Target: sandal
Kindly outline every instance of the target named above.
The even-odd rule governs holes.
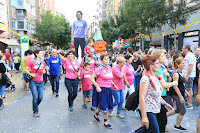
[[[94,117],[97,122],[101,122],[99,118],[94,115]],[[97,116],[100,114],[96,113]]]
[[[111,129],[112,129],[112,126],[109,124],[106,125],[105,123],[104,123],[104,124],[105,127]],[[107,121],[107,119],[104,119],[104,121],[105,122],[108,122]]]

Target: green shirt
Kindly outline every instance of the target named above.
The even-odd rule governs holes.
[[[160,66],[158,73],[157,71],[156,74],[158,76],[163,76],[166,83],[167,81],[167,77],[163,75],[163,70]],[[160,96],[167,96],[166,88],[163,88],[162,95]]]
[[[24,70],[26,66],[25,67],[25,62],[24,61],[25,57],[23,57],[21,61],[22,73],[25,73]]]

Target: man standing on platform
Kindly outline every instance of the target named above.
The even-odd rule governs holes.
[[[85,20],[82,20],[82,15],[83,15],[81,11],[77,11],[76,14],[77,20],[73,22],[72,31],[72,44],[74,44],[75,52],[76,52],[76,56],[78,59],[78,48],[80,44],[81,48],[82,53],[81,57],[84,57],[84,50],[86,42],[87,36],[87,24]]]

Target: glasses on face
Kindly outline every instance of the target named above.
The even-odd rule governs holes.
[[[159,62],[154,62],[156,63],[152,64],[153,65],[159,65]]]

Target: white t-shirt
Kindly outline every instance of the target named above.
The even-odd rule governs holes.
[[[196,77],[196,59],[194,54],[192,53],[188,53],[185,57],[185,67],[182,71],[184,76],[186,77],[187,73],[188,73],[189,65],[189,64],[193,64],[193,68],[191,73],[190,73],[189,77]]]

